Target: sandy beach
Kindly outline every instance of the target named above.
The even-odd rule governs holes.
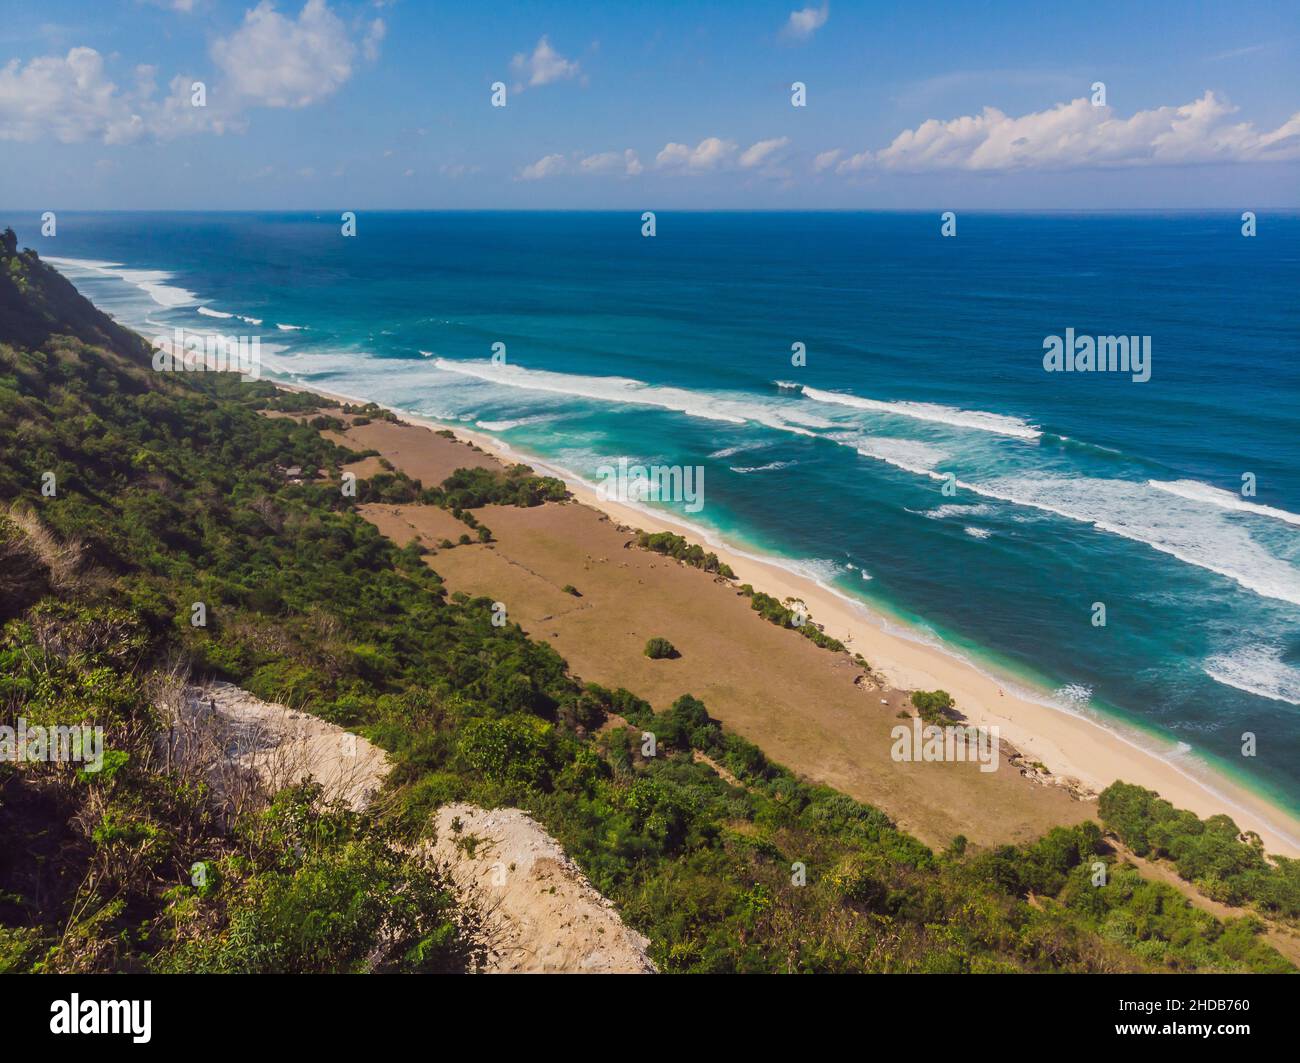
[[[357,449],[374,449],[407,474],[434,486],[457,466],[522,461],[542,472],[563,477],[580,505],[549,505],[533,510],[489,506],[475,513],[499,540],[494,546],[438,551],[429,561],[452,588],[517,603],[510,613],[534,637],[552,642],[582,678],[632,690],[661,708],[682,692],[702,697],[712,714],[796,771],[874,804],[929,844],[944,844],[959,832],[980,844],[1028,839],[1055,825],[1095,817],[1093,795],[1117,779],[1142,785],[1203,817],[1226,812],[1244,829],[1258,832],[1269,852],[1300,857],[1300,822],[1224,777],[1202,781],[1109,727],[1025,697],[944,650],[904,636],[866,608],[778,564],[709,540],[708,545],[738,578],[775,597],[803,601],[815,622],[871,664],[867,683],[848,655],[830,652],[762,620],[728,583],[644,550],[626,549],[630,529],[674,532],[703,545],[703,532],[660,512],[599,497],[593,488],[484,434],[395,412],[407,423],[375,422],[332,437]],[[948,691],[969,723],[998,727],[1001,738],[1025,758],[986,775],[970,764],[898,764],[889,758],[889,730],[907,708],[906,691],[939,688]],[[396,540],[437,543],[446,513],[420,506],[373,506],[364,515]],[[640,653],[646,636],[665,634],[683,651],[683,661],[653,662]],[[485,453],[433,433],[447,428]],[[584,593],[578,602],[558,589],[570,583]]]

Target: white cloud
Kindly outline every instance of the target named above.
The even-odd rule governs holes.
[[[108,144],[131,142],[145,133],[145,120],[139,112],[141,100],[123,93],[105,72],[103,57],[93,48],[75,47],[64,57],[36,57],[23,66],[16,58],[0,69],[0,140],[33,141],[48,136],[65,143],[96,139]],[[145,90],[149,88],[150,71],[137,71]]]
[[[636,176],[642,173],[643,167],[636,152],[630,148],[622,152],[613,151],[583,156],[576,154],[571,158],[558,153],[550,154],[523,168],[519,175],[519,180],[536,180],[556,176],[573,174],[592,176]]]
[[[242,25],[232,35],[214,41],[210,53],[223,74],[228,91],[242,103],[271,107],[304,107],[332,95],[351,77],[358,48],[343,21],[331,11],[325,0],[307,0],[296,20],[277,13],[271,0],[264,0],[246,14]],[[375,58],[386,29],[382,20],[376,19],[368,27],[360,49],[367,58]]]
[[[97,141],[110,145],[130,143],[147,136],[165,138],[205,130],[220,133],[239,127],[239,120],[221,116],[215,109],[191,106],[191,87],[196,78],[180,74],[173,78],[164,97],[156,99],[155,68],[144,64],[133,69],[133,84],[123,89],[108,76],[103,58],[94,48],[76,47],[63,56],[36,57],[24,65],[15,59],[0,69],[0,140],[33,141],[48,137],[64,143]]]
[[[684,144],[670,142],[656,155],[656,165],[663,169],[701,173],[713,170],[731,158],[738,148],[734,141],[713,137],[703,139],[694,149]]]
[[[1095,107],[1084,98],[1016,118],[990,107],[977,116],[966,116],[948,121],[928,120],[913,130],[905,130],[879,152],[864,151],[838,164],[837,172],[852,173],[875,169],[915,172],[938,170],[984,171],[1049,170],[1278,161],[1300,159],[1300,111],[1271,133],[1257,130],[1253,123],[1231,121],[1236,109],[1210,91],[1188,104],[1143,110],[1124,120],[1109,107]]]
[[[536,180],[568,172],[568,161],[564,155],[556,153],[545,156],[536,162],[524,167],[520,174],[521,180]]]
[[[216,84],[206,75],[176,74],[163,97],[156,96],[156,68],[145,65],[135,68],[131,83],[122,88],[108,74],[103,55],[90,47],[75,47],[64,56],[35,57],[24,64],[17,58],[0,68],[0,140],[30,141],[48,137],[67,143],[91,140],[111,144],[129,143],[147,136],[165,138],[206,131],[220,134],[245,128],[244,112],[251,106],[301,107],[329,96],[351,76],[358,51],[367,57],[376,57],[386,29],[382,19],[373,19],[364,29],[359,50],[347,29],[324,0],[307,0],[296,19],[280,15],[268,0],[263,0],[232,35],[215,41],[210,52],[221,73]],[[195,81],[206,84],[206,106],[194,107],[190,96]]]
[[[724,169],[762,170],[770,175],[772,163],[776,163],[790,142],[788,137],[783,137],[760,140],[741,152],[736,141],[715,137],[702,139],[695,147],[670,141],[656,156],[656,166],[665,171],[697,175]]]
[[[511,67],[518,75],[526,77],[526,87],[536,87],[576,77],[581,71],[578,63],[567,59],[554,50],[547,36],[543,35],[539,40],[531,56],[521,53],[516,54],[511,61]],[[515,91],[522,91],[524,84],[518,84]]]
[[[371,22],[363,39],[362,46],[362,51],[365,58],[372,62],[378,59],[381,44],[385,37],[387,28],[383,19],[377,18]]]
[[[614,175],[635,176],[640,174],[643,169],[636,152],[630,148],[622,152],[608,152],[591,155],[579,160],[578,165],[580,172],[596,175]]]
[[[782,32],[785,37],[800,40],[805,40],[809,38],[829,20],[829,2],[819,8],[809,7],[791,12]]]
[[[813,168],[815,172],[820,173],[834,166],[842,154],[842,150],[837,148],[825,151],[818,154],[813,161]]]
[[[780,137],[757,142],[741,154],[738,161],[741,168],[748,169],[755,168],[771,160],[785,147],[789,144],[789,137]]]

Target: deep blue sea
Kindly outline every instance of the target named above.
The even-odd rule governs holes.
[[[342,237],[338,214],[59,214],[57,237],[41,238],[36,217],[0,216],[104,309],[149,335],[178,326],[262,337],[263,374],[475,427],[588,480],[615,460],[705,468],[705,506],[686,518],[719,541],[772,555],[1063,709],[1094,714],[1131,731],[1192,772],[1212,766],[1300,811],[1300,214],[1260,214],[1257,237],[1243,238],[1239,212],[1155,214],[960,214],[956,238],[941,237],[938,213],[659,213],[655,237],[642,238],[640,213],[359,213],[356,237]],[[1151,375],[1044,371],[1044,338],[1074,334],[1151,336]],[[1240,756],[1245,731],[1257,735],[1258,756]],[[791,365],[793,343],[806,345],[807,365]],[[1106,605],[1106,626],[1093,626],[1095,602]],[[504,366],[489,359],[496,342],[507,346]]]

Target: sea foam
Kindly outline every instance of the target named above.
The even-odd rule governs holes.
[[[1283,661],[1280,647],[1264,645],[1251,645],[1208,658],[1203,665],[1203,672],[1218,682],[1252,694],[1300,706],[1300,669]]]
[[[809,428],[828,428],[831,423],[810,414],[788,413],[776,405],[668,386],[653,385],[630,378],[569,374],[480,361],[458,361],[439,357],[435,361],[436,368],[494,384],[604,402],[652,406],[699,418],[735,424],[760,423],[772,428],[806,436],[815,435]]]
[[[801,390],[804,397],[819,403],[833,404],[876,413],[889,414],[962,428],[971,429],[1027,440],[1037,440],[1042,434],[1040,429],[1016,417],[981,411],[964,410],[939,404],[904,401],[885,401],[861,397],[847,393],[826,391],[804,385]]]
[[[1300,514],[1277,508],[1249,502],[1232,492],[1191,480],[1163,481],[1150,480],[1148,486],[1196,502],[1205,503],[1225,509],[1270,518],[1300,527]]]
[[[199,296],[183,288],[165,283],[175,278],[172,273],[161,270],[128,269],[117,263],[47,256],[44,261],[62,270],[83,271],[118,279],[143,291],[158,305],[168,308],[190,305],[199,302]]]
[[[1300,605],[1300,571],[1269,552],[1251,537],[1246,529],[1223,519],[1216,511],[1190,498],[1180,504],[1153,496],[1152,488],[1145,482],[1114,479],[1039,475],[998,478],[979,484],[957,480],[957,486],[996,499],[1043,510],[1062,517],[1091,524],[1094,528],[1140,542],[1183,562],[1219,574],[1260,595]]]

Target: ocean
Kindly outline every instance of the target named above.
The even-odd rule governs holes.
[[[59,214],[57,237],[40,237],[38,216],[4,218],[99,306],[148,336],[178,327],[260,337],[264,376],[344,394],[486,432],[587,482],[617,461],[704,469],[704,504],[697,512],[661,502],[713,540],[773,557],[866,606],[897,629],[944,647],[1047,703],[1105,721],[1196,775],[1219,771],[1300,814],[1300,214],[1259,212],[1257,236],[1243,237],[1240,213],[958,213],[956,237],[941,237],[939,213],[658,213],[655,237],[642,237],[641,213],[390,213],[358,211],[356,237],[342,237],[339,213]],[[1132,372],[1046,372],[1044,342],[1073,335],[1150,337],[1149,381]],[[1256,756],[1241,755],[1245,733],[1255,735]]]

